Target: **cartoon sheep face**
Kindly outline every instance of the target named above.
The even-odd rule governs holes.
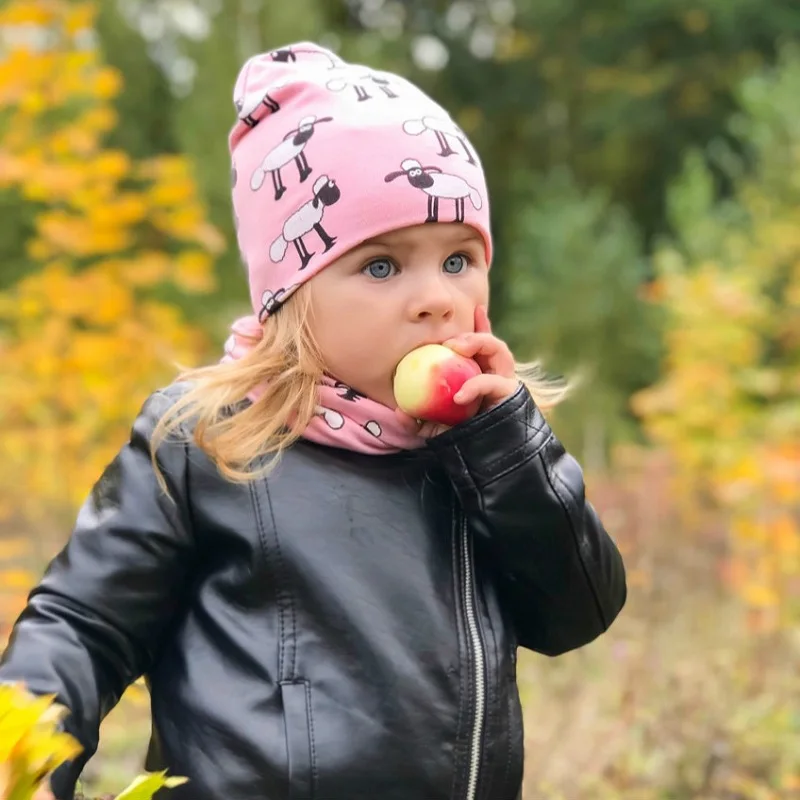
[[[460,176],[444,173],[440,168],[433,166],[424,166],[415,159],[404,159],[401,164],[401,169],[385,176],[385,182],[391,182],[401,177],[406,177],[411,186],[424,192],[428,197],[428,213],[425,222],[439,222],[439,200],[454,200],[456,222],[463,222],[465,218],[465,201],[468,197],[475,210],[479,210],[483,204],[480,193]]]
[[[332,117],[325,117],[319,118],[315,115],[310,115],[301,119],[296,127],[285,134],[282,141],[267,153],[260,165],[256,168],[251,177],[251,189],[256,192],[261,188],[268,173],[271,177],[274,190],[274,199],[279,201],[286,191],[282,176],[282,169],[293,161],[298,169],[299,181],[304,182],[312,172],[305,152],[307,144],[314,134],[317,125],[332,121]]]
[[[275,239],[270,248],[270,258],[275,263],[281,262],[285,257],[289,243],[293,243],[301,261],[300,270],[305,269],[315,254],[307,249],[304,239],[311,231],[315,231],[324,244],[326,253],[334,246],[337,237],[331,237],[322,225],[325,209],[339,201],[341,192],[335,181],[324,175],[318,178],[313,187],[313,196],[285,220],[281,234]]]
[[[262,292],[261,299],[261,307],[258,316],[259,322],[263,322],[267,317],[275,313],[289,298],[297,288],[299,284],[295,284],[285,288],[280,288],[273,292],[267,288]]]

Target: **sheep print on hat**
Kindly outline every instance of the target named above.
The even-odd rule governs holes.
[[[237,321],[226,348],[226,360],[241,357],[251,340],[241,334],[256,335],[261,323],[283,305],[303,282],[365,240],[387,232],[424,223],[459,222],[473,226],[484,239],[488,264],[493,256],[486,182],[479,157],[464,133],[445,110],[411,82],[399,76],[344,61],[332,52],[313,43],[299,43],[250,58],[240,71],[234,86],[234,103],[238,118],[229,136],[234,219],[241,256],[247,272],[254,316]],[[393,411],[332,381],[320,388],[322,405],[317,421],[337,432],[332,443],[381,453],[419,445],[396,427]],[[355,402],[362,409],[377,406],[373,413],[359,413],[359,443],[345,441],[353,426],[347,426]]]
[[[490,262],[491,244],[487,191],[482,167],[472,145],[444,109],[406,79],[345,62],[326,49],[307,42],[252,57],[239,72],[233,95],[239,118],[230,135],[234,210],[240,249],[247,268],[254,311],[261,321],[285,301],[302,282],[366,239],[388,231],[426,222],[460,221],[475,227],[484,238]]]

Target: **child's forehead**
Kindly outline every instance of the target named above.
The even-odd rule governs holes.
[[[455,222],[451,223],[424,224],[390,230],[365,240],[361,243],[361,247],[375,246],[380,247],[405,248],[413,248],[425,246],[454,245],[465,245],[471,242],[478,244],[482,243],[482,236],[476,229],[469,225],[462,223]]]

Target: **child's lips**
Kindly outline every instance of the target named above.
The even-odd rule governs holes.
[[[403,356],[407,355],[410,352],[426,345],[434,344],[441,345],[450,340],[455,339],[472,331],[461,330],[463,331],[454,331],[440,336],[427,338],[419,342],[404,353]]]

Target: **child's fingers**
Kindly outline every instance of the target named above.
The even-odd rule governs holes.
[[[476,332],[474,333],[464,333],[444,343],[448,346],[452,346],[465,356],[468,352],[470,357],[480,355],[493,356],[499,354],[508,354],[510,358],[510,351],[508,347],[504,342],[488,332]]]
[[[475,327],[475,331],[481,333],[491,333],[491,324],[488,315],[488,311],[485,305],[480,305],[476,307],[474,321]]]
[[[487,332],[476,332],[461,335],[445,342],[445,346],[466,357],[475,359],[484,371],[511,378],[515,373],[515,363],[514,358],[506,343]]]
[[[517,380],[499,375],[484,373],[468,379],[454,397],[455,402],[462,405],[466,405],[480,398],[484,400],[483,407],[490,407],[503,401],[515,393],[519,385]]]

